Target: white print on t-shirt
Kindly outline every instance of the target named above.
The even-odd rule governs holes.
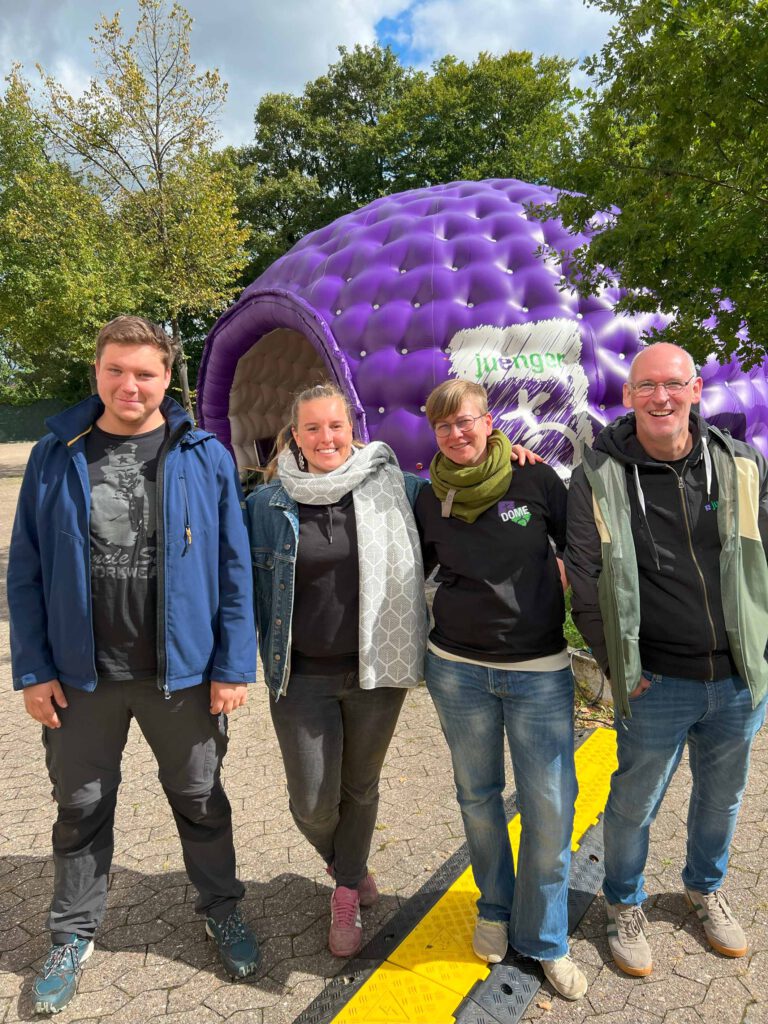
[[[107,450],[108,462],[100,469],[104,480],[93,487],[91,494],[91,524],[96,540],[115,547],[112,551],[102,552],[92,550],[92,577],[97,578],[149,577],[155,575],[154,550],[153,545],[136,550],[137,544],[153,539],[156,527],[155,501],[156,487],[155,482],[146,480],[141,471],[143,465],[136,457],[137,444],[131,442],[124,442]]]

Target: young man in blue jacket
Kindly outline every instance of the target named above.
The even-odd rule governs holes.
[[[198,890],[197,908],[230,976],[242,977],[255,971],[260,955],[255,937],[242,920],[237,906],[245,890],[236,875],[230,806],[219,778],[227,743],[227,714],[246,702],[247,684],[255,682],[256,654],[249,547],[238,480],[231,456],[211,434],[198,430],[178,404],[166,397],[176,346],[161,328],[139,317],[121,316],[104,326],[96,341],[97,394],[47,421],[50,431],[33,449],[23,482],[10,547],[8,579],[14,688],[22,691],[27,712],[42,725],[46,761],[59,814],[53,828],[54,890],[49,920],[53,946],[33,988],[36,1013],[57,1013],[74,997],[82,964],[93,952],[93,937],[104,912],[113,847],[113,826],[122,752],[134,717],[158,761],[159,777],[174,814],[189,878]]]

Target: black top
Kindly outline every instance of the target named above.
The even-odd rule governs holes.
[[[417,499],[415,513],[423,546],[426,572],[440,564],[436,578],[439,583],[433,606],[435,625],[429,639],[442,650],[482,662],[527,660],[561,652],[566,645],[563,633],[564,597],[551,537],[560,552],[565,545],[567,490],[552,468],[542,463],[515,468],[506,495],[471,524],[455,518],[441,518],[441,505],[431,487],[423,488]]]
[[[668,463],[652,459],[642,448],[634,430],[634,418],[623,417],[612,432],[602,431],[597,446],[625,464],[633,535],[638,566],[641,619],[638,645],[643,668],[651,672],[704,680],[727,677],[735,672],[727,637],[720,588],[720,564],[721,544],[717,516],[719,490],[716,473],[712,465],[709,488],[698,420],[693,423],[694,444],[688,456]]]
[[[147,433],[128,437],[106,433],[95,424],[84,441],[91,493],[90,538],[92,606],[96,667],[99,682],[149,678],[157,673],[156,512],[156,478],[159,455],[166,437],[166,425]]]
[[[337,503],[328,505],[299,505],[299,538],[295,570],[295,587],[292,622],[292,670],[302,672],[322,669],[310,663],[318,659],[328,659],[321,671],[331,671],[335,668],[352,670],[357,666],[359,643],[359,563],[357,545],[357,534],[352,491]]]

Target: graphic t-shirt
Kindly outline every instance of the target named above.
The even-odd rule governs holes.
[[[107,433],[95,425],[87,437],[85,446],[91,493],[90,533],[92,608],[97,675],[100,682],[149,678],[157,672],[156,638],[157,634],[156,553],[156,479],[159,454],[167,435],[164,425],[148,433],[126,437]]]

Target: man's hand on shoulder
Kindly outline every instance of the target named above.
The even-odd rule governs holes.
[[[244,705],[247,700],[247,683],[232,683],[211,681],[210,686],[211,697],[210,708],[211,714],[218,714],[222,713],[229,714],[234,710]]]
[[[58,679],[53,679],[42,683],[26,686],[23,691],[25,707],[29,715],[37,721],[50,728],[58,728],[62,725],[55,707],[66,708],[68,704],[61,685]]]

